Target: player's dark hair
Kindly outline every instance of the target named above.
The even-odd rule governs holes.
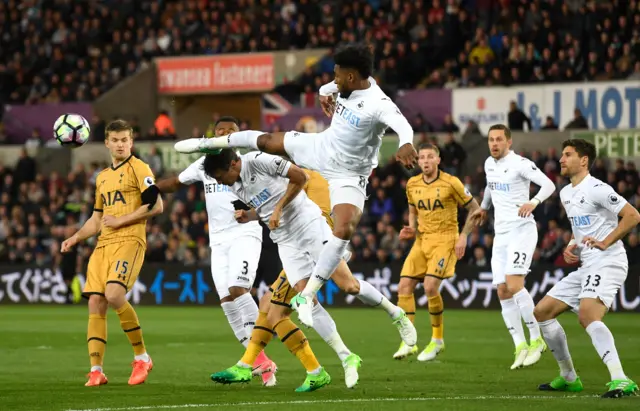
[[[495,124],[490,127],[488,131],[490,132],[494,130],[499,130],[503,131],[505,135],[508,140],[511,139],[511,132],[510,128],[503,124]]]
[[[238,119],[232,116],[222,116],[215,122],[214,127],[217,127],[219,123],[224,122],[229,122],[233,123],[237,126],[240,127],[240,123]]]
[[[374,58],[371,48],[366,43],[351,43],[337,48],[333,56],[334,62],[342,68],[357,70],[361,77],[365,79],[371,76],[373,69],[373,62]]]
[[[440,156],[440,152],[439,148],[435,145],[431,143],[423,143],[419,145],[418,149],[418,153],[422,150],[433,150],[436,154],[436,155]]]
[[[578,153],[579,157],[588,157],[588,169],[590,169],[595,161],[596,157],[596,148],[594,144],[586,140],[582,139],[567,139],[562,144],[562,148],[571,147]]]
[[[105,139],[109,137],[109,132],[114,132],[129,131],[132,139],[133,137],[133,129],[130,124],[126,121],[121,119],[116,119],[107,124],[105,128]]]
[[[230,148],[226,148],[221,150],[219,154],[207,154],[203,163],[202,168],[207,176],[214,178],[213,174],[217,171],[226,171],[230,169],[232,161],[237,161],[239,158],[237,154],[234,150]]]

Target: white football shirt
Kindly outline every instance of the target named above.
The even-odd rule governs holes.
[[[251,152],[240,156],[241,162],[240,180],[231,187],[232,191],[248,206],[255,209],[259,218],[268,225],[276,204],[283,198],[289,183],[287,176],[291,163],[281,157],[261,152]],[[298,231],[314,218],[323,218],[320,208],[308,198],[306,192],[302,191],[283,209],[278,229],[272,230],[270,236],[275,243],[296,237]]]
[[[329,128],[322,133],[325,137],[321,140],[324,152],[330,153],[331,158],[335,160],[337,167],[354,173],[369,175],[378,164],[378,155],[385,132],[389,127],[399,135],[400,145],[413,142],[413,129],[407,120],[398,108],[376,83],[374,79],[369,77],[370,87],[364,90],[358,90],[351,93],[347,99],[339,95],[336,99],[335,109]],[[338,93],[338,88],[334,81],[321,87],[320,94],[326,96]]]
[[[506,156],[498,160],[490,156],[485,162],[485,171],[487,182],[487,186],[485,190],[485,199],[481,207],[487,208],[487,197],[494,205],[494,230],[497,234],[510,232],[524,224],[536,224],[532,215],[526,218],[518,217],[518,211],[521,206],[530,200],[530,181],[540,186],[540,191],[535,197],[541,202],[550,196],[556,188],[553,182],[543,173],[536,166],[532,161],[510,151]]]
[[[198,182],[202,182],[204,186],[205,199],[208,217],[210,245],[220,244],[241,236],[250,236],[262,239],[262,229],[257,221],[245,224],[239,224],[234,217],[235,209],[232,202],[239,200],[238,196],[234,194],[230,187],[220,184],[214,179],[206,175],[202,167],[205,157],[203,156],[190,165],[190,166],[180,173],[178,178],[181,183],[188,185]]]
[[[626,261],[626,253],[623,243],[619,240],[604,251],[594,248],[589,248],[582,244],[583,238],[587,236],[593,237],[600,241],[605,239],[618,226],[618,214],[627,203],[625,199],[614,191],[613,187],[588,174],[578,185],[574,186],[570,184],[564,187],[560,193],[560,197],[571,225],[575,240],[578,246],[577,250],[584,267],[596,262],[601,263],[603,258],[612,258],[619,262]]]

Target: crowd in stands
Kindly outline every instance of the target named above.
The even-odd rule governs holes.
[[[165,56],[215,54],[313,48],[332,48],[345,42],[366,41],[375,48],[376,76],[389,89],[421,87],[467,87],[487,85],[591,80],[640,79],[640,1],[620,1],[571,0],[563,1],[517,0],[360,0],[349,2],[306,0],[177,1],[125,0],[86,2],[63,0],[9,0],[0,2],[0,102],[20,103],[92,101],[124,78],[147,66],[156,57]],[[333,65],[330,57],[305,73],[296,84],[304,91],[311,91],[329,80]]]
[[[24,150],[13,170],[0,164],[0,263],[28,263],[49,264],[58,261],[60,242],[70,233],[65,227],[82,225],[92,214],[95,178],[105,165],[93,164],[89,167],[78,166],[66,176],[55,173],[45,175],[38,171],[38,165]],[[399,240],[398,232],[407,221],[407,203],[404,188],[410,174],[392,158],[371,176],[368,188],[370,197],[361,224],[352,240],[353,260],[384,263],[405,258],[412,243]],[[165,212],[147,225],[148,237],[147,262],[179,262],[185,265],[210,264],[209,254],[207,220],[203,189],[198,184],[185,188],[172,195],[165,195]],[[558,190],[534,211],[539,227],[539,241],[533,264],[550,263],[564,265],[561,253],[571,237],[569,224],[559,200],[559,189],[567,183],[559,174],[558,155],[553,148],[546,153],[532,152],[529,157],[557,184]],[[599,158],[592,169],[592,175],[610,184],[635,207],[640,207],[640,176],[634,164],[617,160],[609,169]],[[489,268],[493,235],[491,222],[471,232],[463,261],[459,263]],[[460,152],[455,142],[448,141],[440,147],[442,154],[441,169],[457,175],[464,160],[464,152]],[[465,186],[480,201],[486,182],[481,166],[475,173],[460,177]],[[625,239],[630,263],[640,263],[640,253],[637,230]],[[169,175],[163,168],[162,156],[158,150],[152,150],[142,159],[150,164],[157,176]],[[85,264],[94,242],[90,240],[80,253]],[[460,223],[464,222],[465,212],[459,214]],[[537,188],[532,184],[532,194]]]

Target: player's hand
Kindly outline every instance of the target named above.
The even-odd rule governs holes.
[[[269,229],[273,230],[279,227],[280,220],[282,212],[282,209],[279,207],[275,207],[272,214],[268,224],[269,228]]]
[[[399,235],[399,239],[402,240],[406,240],[414,238],[416,234],[416,230],[413,228],[409,226],[404,226],[400,232]]]
[[[458,239],[454,248],[457,259],[460,260],[463,258],[466,250],[467,244],[467,235],[463,234],[460,234]]]
[[[236,210],[234,214],[234,216],[237,222],[242,224],[247,223],[250,221],[249,215],[247,211],[245,210]]]
[[[102,224],[106,227],[108,227],[114,229],[120,228],[121,224],[121,220],[117,217],[108,215],[104,215],[102,220]]]
[[[563,253],[563,257],[566,263],[571,264],[575,264],[579,262],[579,257],[575,253],[576,248],[577,250],[577,244],[571,244],[566,247]]]
[[[605,251],[608,247],[603,241],[600,241],[591,236],[586,236],[585,238],[584,236],[582,243],[589,248],[594,248]]]
[[[60,251],[63,253],[69,252],[78,242],[77,236],[73,234],[73,236],[69,238],[62,242]]]
[[[412,144],[409,143],[402,145],[399,149],[396,154],[396,159],[402,163],[407,169],[413,169],[418,159],[418,155]]]
[[[524,218],[526,218],[530,216],[535,208],[538,205],[530,202],[527,202],[520,207],[518,211],[518,216]]]
[[[333,100],[333,96],[324,96],[320,95],[319,98],[320,104],[322,109],[324,113],[327,117],[332,117],[333,114],[335,109],[335,101]]]
[[[487,210],[481,209],[483,208],[478,208],[471,214],[469,218],[473,221],[476,226],[479,226],[484,225],[487,219]]]

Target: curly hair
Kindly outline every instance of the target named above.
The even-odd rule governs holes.
[[[352,69],[355,70],[364,78],[370,77],[373,71],[373,54],[369,45],[362,43],[352,43],[339,47],[335,52],[333,57],[336,65],[338,65],[342,68]]]

